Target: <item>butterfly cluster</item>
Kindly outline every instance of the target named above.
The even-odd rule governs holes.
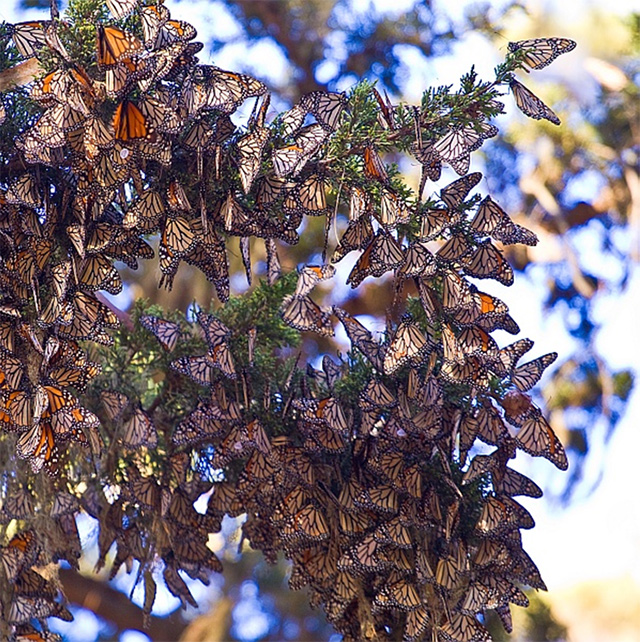
[[[482,175],[468,172],[471,153],[498,132],[486,116],[502,109],[492,85],[482,85],[466,114],[448,119],[427,109],[402,110],[372,88],[365,100],[384,146],[354,122],[361,96],[351,102],[341,93],[313,91],[270,121],[267,86],[252,77],[199,63],[195,27],[173,17],[163,4],[143,5],[137,0],[106,0],[111,18],[89,21],[80,32],[92,42],[82,64],[73,58],[72,25],[56,20],[13,24],[6,33],[21,60],[37,58],[44,73],[28,87],[35,114],[23,123],[0,180],[0,453],[21,472],[4,486],[0,523],[20,522],[26,527],[1,548],[2,622],[14,639],[57,639],[42,626],[48,616],[69,617],[51,583],[32,567],[63,559],[75,566],[81,550],[74,517],[81,508],[100,522],[98,567],[109,563],[112,578],[122,566],[144,584],[146,614],[153,605],[159,561],[166,586],[186,606],[196,604],[183,575],[206,582],[223,564],[206,543],[225,517],[245,515],[243,537],[273,562],[281,550],[292,561],[291,588],[309,587],[312,604],[321,606],[346,640],[392,634],[393,639],[488,640],[478,615],[494,609],[510,629],[509,603],[527,604],[521,587],[545,588],[538,570],[523,549],[519,530],[533,527],[533,518],[513,497],[541,495],[537,485],[508,465],[518,449],[567,469],[567,458],[558,437],[528,394],[556,353],[519,363],[534,344],[526,338],[500,348],[490,334],[497,329],[520,332],[505,303],[473,286],[468,277],[511,284],[515,275],[502,249],[512,244],[536,245],[536,235],[516,223],[491,197],[474,194]],[[245,317],[225,324],[225,307],[214,314],[199,309],[191,326],[150,313],[135,316],[136,327],[124,328],[98,291],[116,295],[124,288],[117,262],[132,269],[155,256],[156,241],[161,285],[171,287],[182,261],[201,269],[224,304],[231,297],[228,254],[233,239],[252,284],[252,238],[264,242],[267,280],[254,308],[271,319]],[[351,252],[360,253],[345,281],[353,288],[377,278],[393,290],[394,308],[381,338],[338,305],[324,307],[312,297],[315,286],[336,277],[339,262]],[[301,266],[295,288],[283,286],[277,244],[297,242],[304,217],[326,216],[323,264]],[[341,323],[350,343],[347,356],[323,356],[321,370],[285,359],[284,330],[330,338]],[[381,156],[395,136],[419,161],[423,173],[417,198],[409,197]],[[576,44],[557,38],[511,43],[510,51],[532,69],[540,69]],[[507,74],[519,108],[535,118],[554,118]],[[438,181],[445,163],[461,176],[423,203],[426,180]],[[230,118],[248,98],[256,102],[246,125],[238,128]],[[50,526],[42,543],[27,526],[36,514]],[[334,248],[329,242],[331,223],[346,218]],[[145,331],[156,337],[154,349],[134,347]],[[347,120],[355,142],[345,145],[341,124]],[[55,492],[37,496],[45,479]],[[16,105],[7,96],[2,101],[9,115]],[[110,349],[115,362],[98,363]]]
[[[59,635],[49,632],[46,626],[46,618],[53,616],[70,622],[73,618],[71,614],[60,599],[60,591],[55,581],[38,571],[49,562],[43,552],[42,545],[35,530],[26,530],[12,537],[5,546],[0,547],[0,570],[3,589],[2,605],[0,611],[3,622],[8,624],[12,631],[11,637],[4,638],[21,642],[29,640],[36,642],[59,642],[63,639]],[[32,626],[31,620],[38,620],[39,628]]]

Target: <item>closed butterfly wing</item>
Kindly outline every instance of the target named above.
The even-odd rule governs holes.
[[[562,444],[549,424],[539,411],[537,409],[523,424],[516,436],[516,444],[525,451],[534,456],[541,456],[549,460],[561,470],[566,470],[568,467],[568,461]]]
[[[238,166],[240,174],[241,184],[246,195],[249,192],[260,168],[262,160],[262,152],[270,134],[269,128],[263,127],[257,127],[252,131],[237,141],[238,159]]]
[[[325,336],[333,336],[333,327],[327,313],[322,311],[318,305],[306,295],[301,297],[297,296],[289,296],[284,299],[281,310],[282,316],[285,322],[293,328],[303,331],[311,331],[319,333]]]
[[[107,7],[116,20],[121,20],[134,11],[139,4],[139,0],[106,0]]]
[[[385,374],[390,375],[402,366],[409,361],[423,357],[430,347],[430,343],[420,329],[417,324],[411,321],[402,321],[398,327],[394,336],[385,354],[384,363],[384,370]]]
[[[158,317],[149,315],[142,315],[139,320],[142,326],[154,334],[158,340],[167,351],[171,352],[174,348],[181,336],[181,332],[179,324],[167,321]]]
[[[141,52],[143,48],[142,42],[131,34],[113,27],[107,27],[100,25],[97,31],[97,55],[99,65],[106,67],[113,66],[117,64],[125,58],[130,58]]]
[[[455,209],[466,199],[472,189],[479,183],[483,175],[479,172],[474,172],[457,180],[443,188],[440,193],[441,200],[446,204],[448,208]]]
[[[155,426],[146,412],[139,407],[134,409],[132,416],[124,422],[123,429],[122,440],[125,447],[132,449],[136,449],[142,446],[153,448],[157,445],[157,435]]]
[[[561,122],[557,115],[538,97],[521,83],[514,78],[508,83],[516,101],[517,107],[526,115],[531,118],[538,120],[545,119],[556,125],[560,125]]]
[[[522,392],[528,391],[537,383],[545,369],[555,361],[558,355],[556,352],[552,352],[515,368],[511,374],[511,382],[516,388]]]
[[[331,132],[335,131],[339,123],[340,118],[347,102],[344,94],[332,92],[314,91],[302,97],[300,103],[305,109],[314,115],[320,125]]]

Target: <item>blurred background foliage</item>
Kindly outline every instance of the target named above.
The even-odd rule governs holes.
[[[529,85],[563,118],[560,128],[514,116],[501,123],[501,135],[484,146],[483,172],[491,191],[512,216],[540,236],[537,247],[516,246],[509,258],[521,275],[516,280],[517,296],[529,297],[532,314],[542,301],[546,315],[561,318],[570,345],[541,390],[554,428],[572,455],[570,473],[555,497],[567,503],[576,492],[588,493],[581,483],[585,461],[602,456],[593,443],[608,441],[623,413],[634,382],[631,370],[614,370],[597,346],[603,306],[615,306],[640,256],[640,13],[615,17],[602,8],[572,9],[570,22],[553,11],[554,3],[482,3],[454,9],[435,2],[367,2],[363,0],[232,0],[183,2],[179,11],[184,15],[192,5],[211,21],[202,37],[216,63],[253,74],[269,85],[279,110],[313,89],[344,90],[366,77],[388,92],[392,102],[415,98],[430,84],[455,82],[457,75],[433,73],[444,56],[458,52],[465,70],[487,52],[503,50],[509,40],[554,35],[576,39],[577,52]],[[219,545],[225,550],[225,579],[218,578],[217,592],[199,613],[187,612],[187,621],[155,617],[148,635],[154,640],[180,630],[183,640],[330,640],[333,631],[318,611],[311,611],[304,593],[288,591],[286,565],[268,566],[249,548],[239,557],[233,537]],[[617,615],[584,621],[582,615],[593,603],[593,593],[606,590],[600,586],[581,586],[561,597],[552,611],[545,597],[531,595],[532,607],[514,618],[514,640],[565,640],[565,621],[573,631],[589,631],[587,639],[613,639],[613,632],[640,631],[639,616],[619,605]],[[115,588],[93,581],[92,588],[64,586],[70,599],[105,618],[83,627],[79,614],[68,639],[117,639],[123,630],[140,629],[142,616],[132,604],[114,613]],[[187,309],[194,299],[204,302],[211,298],[211,287],[200,273],[185,265],[179,271],[172,291],[157,290],[157,265],[146,261],[136,273],[131,273],[124,304],[143,296],[167,309]],[[383,317],[392,295],[375,283],[365,284],[354,293],[337,291],[325,293],[349,312]],[[308,253],[309,245],[322,246],[323,222],[313,219],[300,245],[289,247],[282,258],[285,269],[293,269]],[[245,288],[239,252],[230,265],[237,288]],[[47,0],[25,0],[23,8],[49,8]],[[419,166],[400,167],[418,185]],[[628,586],[627,603],[638,591]],[[512,293],[500,295],[511,304]],[[202,24],[186,15],[201,31]]]

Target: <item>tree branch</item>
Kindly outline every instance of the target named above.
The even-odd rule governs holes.
[[[164,618],[153,616],[148,617],[149,627],[145,629],[143,623],[144,615],[142,609],[131,602],[126,595],[116,590],[105,582],[86,577],[71,569],[59,569],[59,576],[67,599],[74,604],[90,610],[98,616],[116,625],[120,631],[130,629],[141,631],[153,640],[163,641],[179,639],[187,624],[179,612],[175,612],[169,616]]]

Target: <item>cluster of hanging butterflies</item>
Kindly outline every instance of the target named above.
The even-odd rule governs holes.
[[[35,642],[61,642],[61,636],[50,632],[47,627],[47,618],[52,616],[68,621],[74,619],[61,599],[59,588],[54,580],[38,572],[51,561],[46,557],[38,534],[33,530],[25,530],[12,537],[5,546],[0,546],[0,583],[3,588],[3,598],[0,616],[11,628],[12,640],[21,641],[33,640]],[[39,628],[34,628],[33,621],[37,622]]]
[[[31,97],[43,108],[41,117],[17,137],[16,144],[27,164],[66,169],[54,184],[61,185],[54,202],[41,203],[40,194],[47,194],[47,185],[29,172],[15,178],[11,188],[22,195],[26,206],[41,206],[57,209],[56,231],[66,235],[73,262],[82,264],[73,271],[76,279],[86,274],[89,287],[115,292],[122,286],[112,267],[113,260],[122,260],[135,266],[137,258],[149,258],[154,255],[141,236],[159,233],[161,283],[170,288],[181,261],[199,267],[214,284],[221,300],[227,300],[229,292],[225,236],[239,236],[246,244],[249,236],[297,242],[297,231],[303,215],[319,215],[325,212],[325,184],[312,161],[338,124],[347,100],[339,93],[312,92],[268,127],[265,122],[269,101],[265,85],[251,77],[197,62],[195,55],[202,47],[191,24],[172,19],[165,5],[141,6],[137,1],[109,7],[117,20],[130,14],[139,27],[136,33],[105,24],[97,25],[95,61],[85,69],[71,61],[58,36],[56,24],[44,21],[14,24],[10,31],[13,43],[24,58],[53,54],[60,65],[31,86]],[[246,99],[262,97],[244,131],[236,128],[229,117]],[[173,166],[198,178],[187,186],[168,179]],[[100,245],[89,245],[89,238],[98,233]],[[221,175],[234,179],[220,182]],[[316,122],[303,126],[311,118]]]
[[[208,390],[193,410],[173,429],[173,446],[202,454],[212,447],[207,464],[223,474],[204,487],[210,493],[206,515],[219,522],[224,515],[248,514],[242,532],[272,562],[282,549],[293,564],[289,585],[295,589],[308,586],[313,604],[322,605],[333,625],[348,638],[357,639],[362,628],[403,630],[404,640],[419,640],[430,632],[445,639],[465,642],[490,639],[476,615],[495,609],[507,629],[511,628],[509,604],[527,605],[522,587],[546,588],[537,567],[522,548],[520,530],[534,527],[533,518],[514,497],[540,497],[539,486],[507,465],[519,448],[565,469],[568,461],[557,437],[527,393],[556,355],[552,353],[519,366],[518,361],[534,344],[525,338],[500,350],[488,333],[496,327],[511,327],[505,303],[473,289],[450,268],[450,283],[438,289],[426,278],[421,287],[430,294],[432,320],[443,311],[440,333],[427,330],[407,315],[383,344],[356,319],[336,306],[331,311],[344,326],[354,354],[360,353],[369,365],[368,380],[361,382],[359,395],[341,393],[343,383],[362,370],[357,359],[337,362],[325,354],[319,371],[309,366],[289,395],[267,388],[259,412],[244,400],[260,398],[247,371],[222,369],[211,362],[210,349],[222,345],[229,351],[233,332],[216,317],[199,312],[197,319],[208,347],[207,355],[177,359],[171,367]],[[295,292],[283,305],[283,317],[288,320],[290,301],[308,296],[314,286],[333,273],[330,266],[301,268]],[[149,316],[142,321],[169,353],[180,339],[178,325]],[[497,404],[489,381],[492,377],[511,390]],[[489,455],[477,454],[475,440],[496,448]],[[230,386],[232,375],[241,380],[242,386]],[[480,506],[469,498],[481,492]],[[271,417],[266,424],[257,415]]]
[[[295,371],[283,384],[260,382],[234,353],[233,329],[203,311],[195,318],[205,345],[203,354],[177,356],[164,374],[169,386],[182,377],[206,392],[173,425],[167,412],[114,385],[102,388],[95,415],[78,400],[101,372],[78,342],[109,343],[118,319],[96,292],[120,293],[123,281],[113,263],[120,260],[132,269],[155,253],[144,237],[157,233],[161,283],[170,287],[182,261],[202,269],[223,302],[230,296],[226,239],[237,236],[248,277],[252,274],[249,237],[264,238],[270,284],[279,273],[275,239],[295,244],[303,216],[332,215],[325,199],[331,168],[318,160],[339,123],[347,101],[340,93],[312,92],[268,125],[266,86],[251,77],[198,63],[194,27],[171,17],[165,6],[106,0],[112,16],[131,26],[97,25],[95,59],[85,69],[72,61],[53,20],[12,25],[10,36],[20,56],[46,59],[49,70],[29,91],[42,113],[15,139],[18,155],[0,189],[0,425],[32,472],[78,474],[71,454],[77,445],[96,457],[104,452],[103,436],[118,447],[127,464],[116,472],[110,497],[90,486],[81,498],[82,508],[100,521],[99,566],[116,543],[111,575],[139,560],[138,577],[145,583],[145,613],[154,605],[156,560],[161,559],[166,587],[186,605],[196,603],[179,571],[205,582],[222,564],[205,543],[225,515],[247,514],[243,534],[273,562],[281,549],[293,563],[291,587],[309,586],[312,604],[321,605],[338,630],[351,640],[376,631],[402,630],[405,641],[432,636],[455,642],[489,639],[477,616],[492,608],[510,629],[509,603],[527,604],[520,585],[545,588],[535,565],[521,547],[520,530],[533,527],[532,517],[513,497],[541,495],[537,485],[506,465],[519,449],[567,468],[563,445],[527,393],[557,355],[551,354],[518,365],[533,344],[525,339],[500,349],[490,334],[495,329],[520,332],[502,301],[477,289],[466,277],[512,282],[514,273],[497,244],[536,244],[535,235],[514,223],[493,199],[469,196],[482,176],[468,173],[470,155],[497,131],[486,121],[427,132],[421,116],[417,116],[414,152],[423,169],[422,183],[438,180],[444,163],[463,176],[441,190],[437,205],[409,204],[394,186],[373,141],[355,152],[365,181],[345,187],[349,220],[328,265],[302,267],[295,291],[282,302],[281,318],[294,329],[331,336],[340,321],[351,343],[351,359],[338,363],[326,356],[320,370]],[[358,320],[338,307],[324,309],[311,298],[313,287],[335,275],[334,265],[353,250],[361,252],[347,280],[355,289],[364,279],[392,273],[398,300],[412,283],[419,297],[420,314],[406,314],[378,341]],[[37,557],[26,530],[1,549],[3,586],[13,586],[1,615],[18,639],[57,639],[30,626],[51,616],[68,617],[47,581],[32,569]],[[74,519],[78,498],[62,492],[50,511],[68,546],[46,547],[73,564],[80,546]],[[511,43],[532,69],[540,69],[576,44],[560,38]],[[35,512],[30,488],[9,485],[4,494],[0,520],[26,520]],[[179,324],[149,315],[139,320],[169,354],[185,339]],[[512,78],[517,103],[526,114],[555,122],[553,112]],[[257,101],[246,129],[238,130],[230,117],[248,97]],[[377,94],[381,125],[396,130],[395,109]],[[195,511],[194,500],[209,492],[206,513]],[[496,449],[486,456],[475,453],[476,439]],[[249,361],[258,336],[249,336]]]

